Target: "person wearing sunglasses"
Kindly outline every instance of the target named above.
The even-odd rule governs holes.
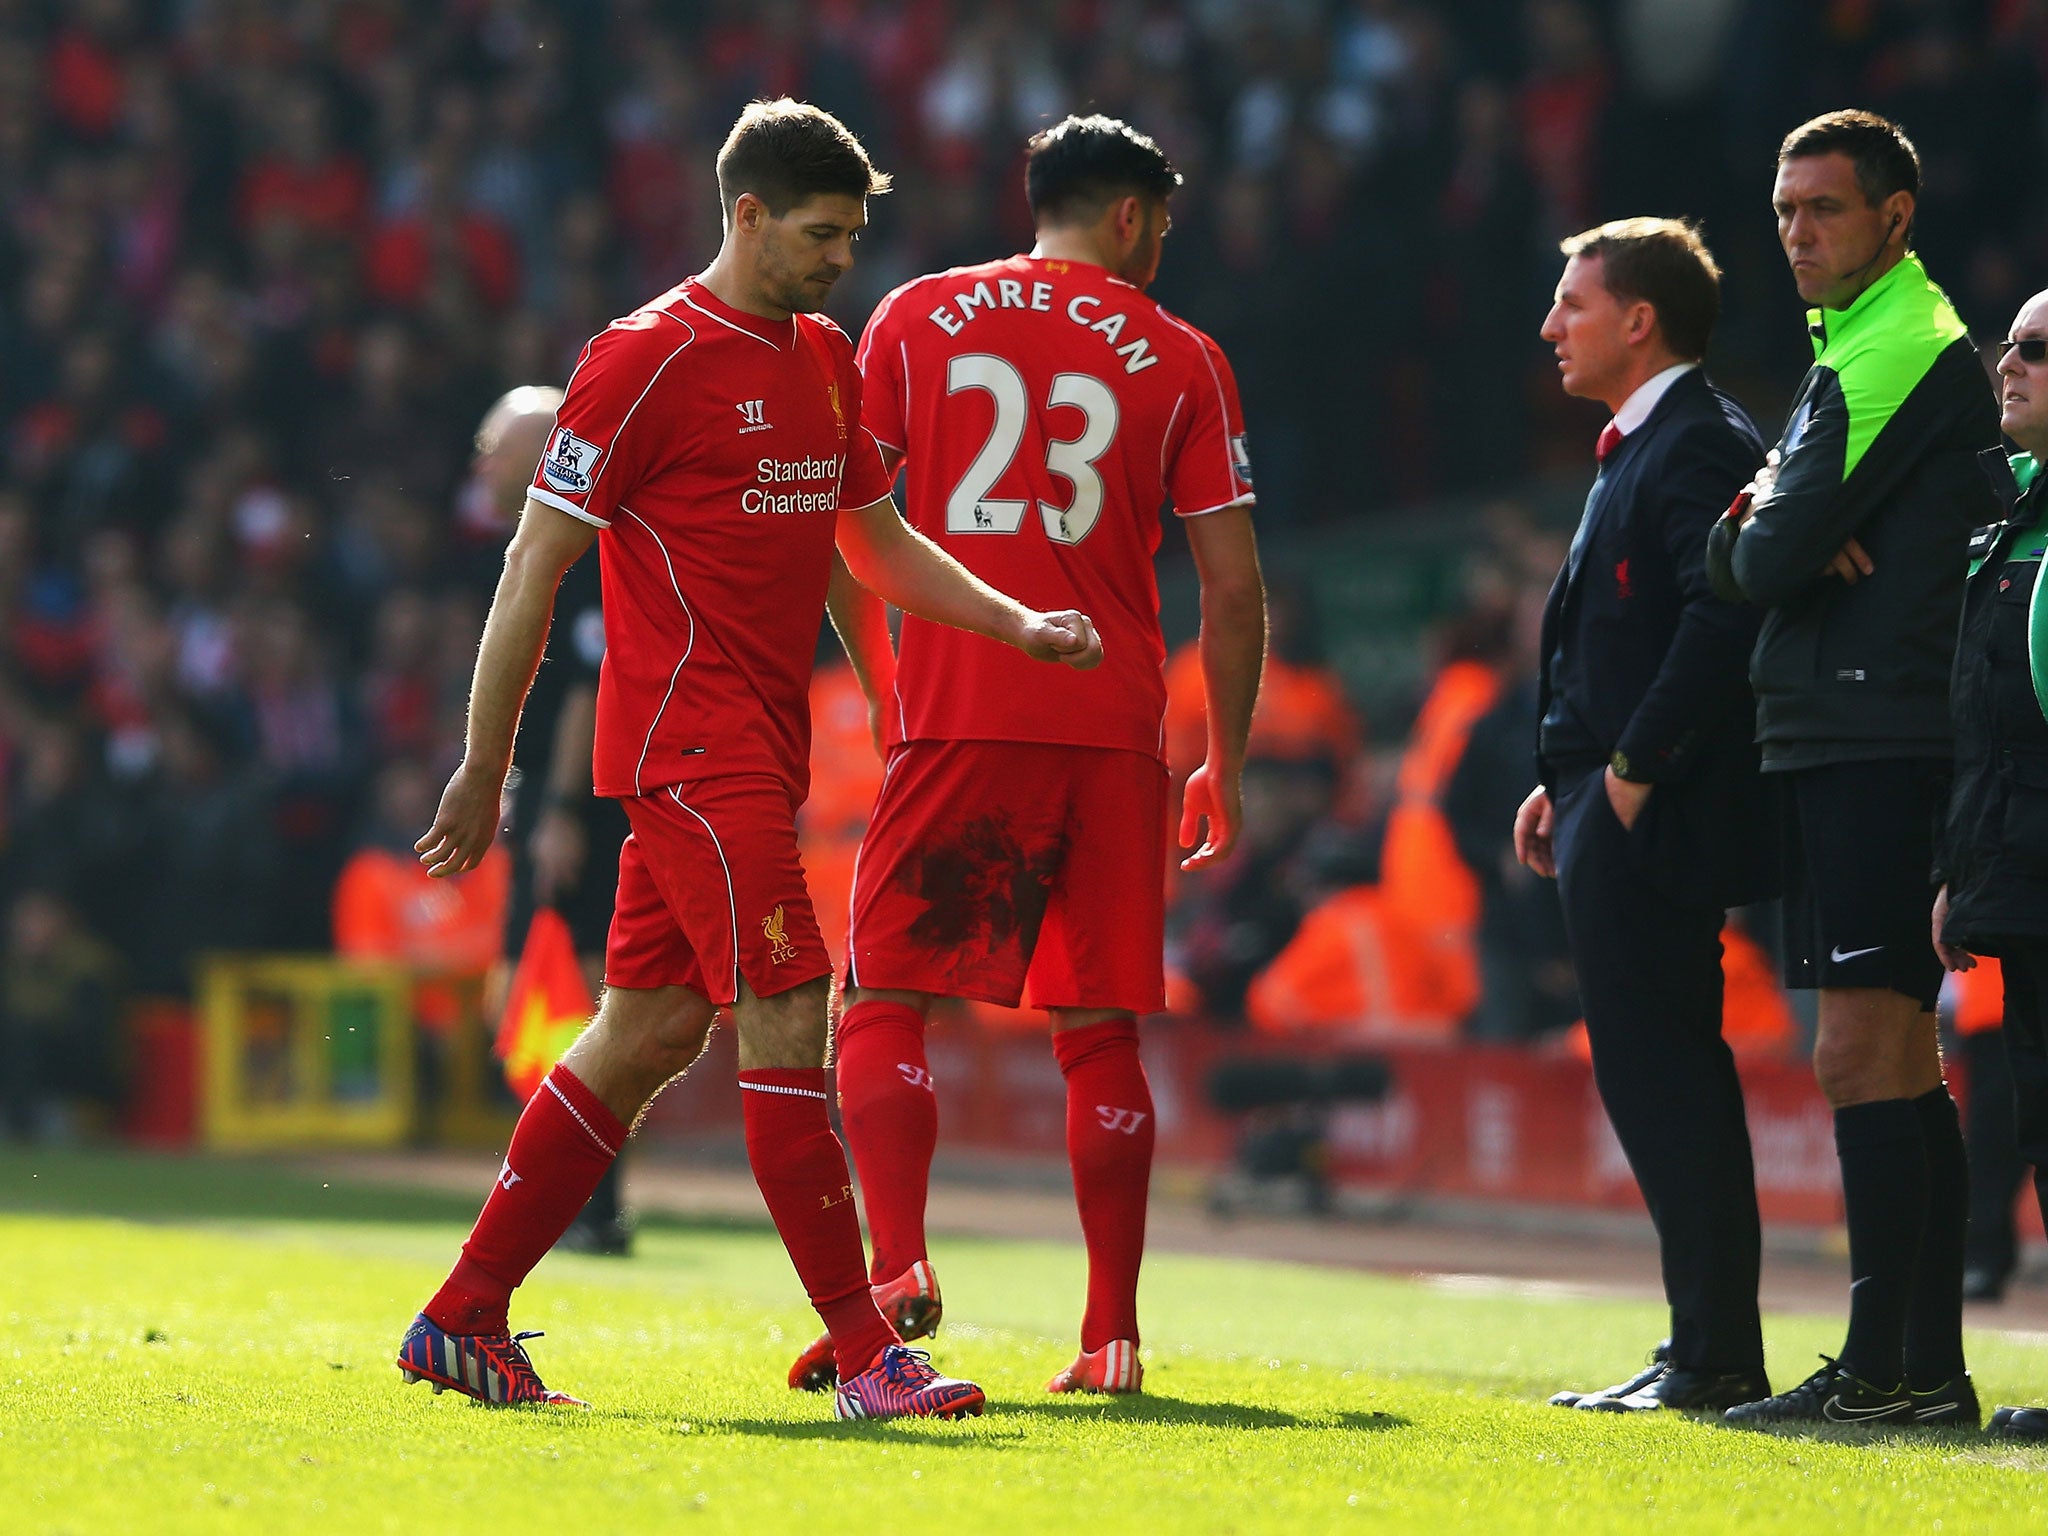
[[[1943,973],[1924,941],[1934,823],[1946,796],[1953,748],[1948,695],[1970,530],[1996,515],[1975,456],[1998,442],[1996,410],[1978,353],[1956,311],[1912,248],[1921,170],[1917,152],[1898,126],[1873,113],[1833,111],[1794,128],[1781,147],[1772,198],[1781,245],[1807,312],[1815,356],[1765,468],[1710,532],[1707,566],[1719,595],[1766,609],[1751,666],[1764,775],[1781,786],[1785,984],[1819,992],[1814,1074],[1832,1110],[1853,1281],[1843,1349],[1795,1388],[1727,1411],[1735,1425],[1868,1422],[1883,1426],[1978,1427],[1980,1409],[1964,1363],[1961,1319],[1968,1194],[1965,1142],[1942,1072],[1934,1013]]]
[[[2040,470],[2048,460],[2048,291],[2027,300],[1997,352],[2001,428],[2020,451],[2009,459],[2001,448],[1982,457],[2006,516],[1975,533],[1951,690],[1956,742],[1953,792],[1937,844],[1936,869],[1943,879],[1932,912],[1933,948],[1945,969],[1974,970],[1978,955],[1997,955],[2003,970],[2006,1048],[2011,1059],[2019,1150],[2033,1167],[2037,1194],[2048,1211],[2048,601],[2038,580],[2048,539],[2048,500]],[[2027,1440],[2048,1440],[2048,1407],[1998,1407],[1992,1416],[1992,1433]]]

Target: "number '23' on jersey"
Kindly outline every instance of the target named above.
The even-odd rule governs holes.
[[[1038,664],[995,642],[906,617],[891,739],[1014,740],[1159,751],[1165,696],[1154,562],[1164,506],[1185,518],[1251,503],[1251,474],[1235,380],[1218,346],[1136,289],[1092,265],[1020,256],[920,278],[894,291],[879,306],[860,343],[864,423],[879,443],[906,456],[908,520],[983,579],[1036,609],[1087,611],[1104,638],[1105,664],[1089,674]]]

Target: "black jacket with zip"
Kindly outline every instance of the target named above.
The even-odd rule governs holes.
[[[2008,463],[2001,450],[1984,454],[1985,467],[2000,504],[2011,508],[2004,520],[1976,533],[1954,670],[1955,771],[1948,811],[1937,844],[1935,878],[1949,887],[1945,938],[1978,953],[1997,955],[2009,940],[2048,937],[2048,713],[2042,701],[2048,685],[2048,593],[2037,586],[2048,536],[2048,483],[2029,456]]]
[[[1778,448],[1777,480],[1740,524],[1732,507],[1709,534],[1708,570],[1717,594],[1769,608],[1750,664],[1765,771],[1880,758],[1946,758],[1950,751],[1949,686],[1971,531],[1994,520],[1999,512],[1976,456],[1999,442],[1997,406],[1979,355],[1947,298],[1910,253],[1844,310],[1809,312],[1817,359],[1800,387]],[[1852,584],[1826,573],[1832,556],[1853,536],[1868,554],[1875,571]]]

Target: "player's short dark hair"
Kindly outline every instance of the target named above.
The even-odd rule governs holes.
[[[1080,221],[1119,198],[1132,195],[1164,199],[1180,186],[1183,179],[1156,141],[1121,120],[1099,114],[1083,117],[1074,114],[1033,136],[1026,145],[1026,194],[1036,223],[1057,224]]]
[[[716,170],[722,204],[729,216],[742,193],[752,193],[777,217],[817,195],[842,195],[861,198],[883,194],[891,188],[891,176],[875,168],[857,137],[840,120],[814,105],[786,98],[750,102],[736,121],[717,157]]]
[[[1612,221],[1560,242],[1564,255],[1600,259],[1602,284],[1624,303],[1647,302],[1652,306],[1667,346],[1678,356],[1691,361],[1705,357],[1720,311],[1720,270],[1696,226],[1691,221],[1644,217]]]
[[[1921,163],[1914,145],[1899,126],[1881,115],[1857,109],[1844,109],[1820,115],[1792,129],[1781,145],[1777,162],[1841,152],[1854,164],[1858,186],[1870,206],[1877,206],[1900,190],[1918,196],[1921,183]]]

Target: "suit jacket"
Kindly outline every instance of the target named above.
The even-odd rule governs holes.
[[[1764,441],[1744,410],[1697,369],[1676,379],[1645,421],[1613,449],[1597,475],[1567,562],[1551,589],[1543,622],[1539,720],[1561,700],[1591,754],[1553,762],[1539,739],[1539,772],[1548,786],[1563,772],[1601,765],[1619,751],[1629,764],[1626,776],[1656,784],[1632,837],[1659,883],[1675,892],[1727,906],[1759,899],[1775,888],[1777,849],[1771,803],[1760,780],[1748,667],[1762,615],[1714,596],[1705,567],[1707,533],[1764,460]]]

